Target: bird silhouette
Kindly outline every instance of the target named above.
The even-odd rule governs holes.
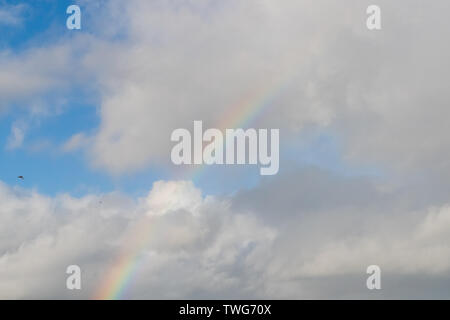
[[[20,179],[24,180],[24,177],[22,176],[18,176],[18,179]]]

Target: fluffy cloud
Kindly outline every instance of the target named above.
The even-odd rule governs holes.
[[[296,201],[296,209],[289,208],[289,222],[280,215],[281,208],[262,215],[256,205],[238,208],[239,198],[204,197],[189,181],[158,181],[147,197],[134,201],[122,195],[116,194],[75,198],[65,195],[49,198],[32,191],[12,189],[2,184],[0,190],[0,197],[3,203],[0,217],[2,238],[0,252],[0,294],[2,298],[93,298],[121,257],[120,252],[132,253],[137,250],[139,265],[127,292],[127,298],[315,298],[364,297],[369,293],[364,290],[365,268],[372,263],[380,265],[383,272],[383,297],[428,297],[430,293],[425,290],[408,293],[409,282],[404,279],[409,276],[445,279],[450,270],[450,251],[446,244],[450,239],[450,208],[446,205],[415,212],[399,211],[400,206],[390,206],[389,213],[377,213],[363,205],[335,205],[332,211],[313,206],[308,210]],[[78,292],[65,289],[65,269],[70,263],[82,266],[82,290]],[[330,187],[338,189],[339,183]]]
[[[190,182],[157,182],[147,198],[135,202],[121,195],[88,196],[76,199],[66,195],[50,198],[25,190],[15,190],[1,184],[0,194],[3,204],[0,217],[2,238],[0,252],[0,297],[5,298],[17,298],[94,297],[95,290],[102,284],[97,280],[107,274],[121,249],[133,251],[136,247],[127,247],[128,241],[142,225],[148,225],[149,229],[144,229],[145,237],[150,239],[141,253],[143,261],[148,254],[152,259],[144,264],[143,285],[136,290],[144,290],[144,295],[148,297],[154,291],[150,288],[162,286],[167,281],[179,286],[179,295],[190,295],[196,287],[189,287],[190,281],[199,281],[194,286],[214,291],[213,283],[225,290],[230,286],[238,286],[238,280],[232,272],[241,259],[258,259],[275,236],[274,231],[258,222],[256,218],[249,215],[235,215],[230,212],[226,203],[209,197],[203,198]],[[74,296],[65,288],[65,268],[71,264],[79,264],[83,270],[83,292]],[[177,196],[174,203],[169,196],[176,192]],[[148,276],[156,273],[162,275],[156,279]],[[173,293],[168,289],[162,295],[169,296]],[[200,277],[198,267],[206,272]]]

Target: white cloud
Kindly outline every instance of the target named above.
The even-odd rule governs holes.
[[[147,199],[147,203],[150,209],[149,212],[150,215],[158,215],[165,214],[168,212],[184,209],[194,213],[197,212],[197,206],[202,202],[202,198],[200,190],[194,188],[193,183],[188,181],[176,182],[166,182],[160,181],[155,183],[153,188]]]
[[[79,133],[72,135],[69,140],[64,143],[61,148],[63,152],[72,152],[80,149],[86,146],[89,142],[89,140],[84,133]]]
[[[7,50],[0,51],[0,94],[2,98],[0,102],[0,112],[4,112],[13,107],[28,110],[31,115],[54,113],[58,112],[61,104],[69,93],[75,88],[80,89],[79,85],[89,80],[88,73],[80,66],[84,50],[87,50],[92,39],[88,34],[70,39],[62,40],[54,44],[31,47],[18,52],[14,52]]]
[[[372,263],[380,265],[386,278],[399,278],[410,275],[418,277],[445,278],[450,272],[450,249],[445,245],[450,239],[450,228],[445,223],[450,217],[448,205],[419,212],[396,212],[393,207],[390,214],[369,215],[365,207],[341,208],[307,215],[300,204],[291,214],[288,225],[279,212],[271,212],[272,217],[279,217],[279,222],[271,223],[267,216],[252,210],[239,211],[229,205],[232,200],[200,196],[201,191],[186,181],[156,182],[148,197],[135,201],[118,194],[99,196],[91,195],[76,199],[66,195],[49,198],[33,192],[0,185],[0,198],[2,205],[0,229],[2,237],[0,252],[0,297],[6,298],[91,298],[98,291],[122,252],[132,255],[136,252],[139,260],[139,267],[130,286],[129,298],[198,298],[202,297],[233,298],[335,298],[341,296],[362,297],[367,294],[364,290],[365,268]],[[71,264],[81,265],[83,273],[83,290],[79,292],[65,290],[65,268]],[[410,296],[405,287],[392,288],[387,280],[383,283],[386,296],[406,298]],[[346,286],[323,289],[323,280],[331,283],[343,277],[347,282]],[[427,297],[427,292],[417,292],[418,296]],[[170,192],[177,201],[168,198]],[[361,283],[354,283],[354,278],[360,279]]]
[[[146,265],[151,270],[155,269],[169,277],[181,279],[182,273],[199,271],[195,265],[207,271],[204,279],[198,279],[198,286],[210,287],[209,280],[220,281],[234,281],[221,268],[231,267],[250,243],[254,242],[255,248],[251,255],[263,254],[260,250],[275,237],[270,228],[262,226],[252,217],[231,215],[226,204],[211,198],[198,197],[175,205],[171,202],[154,202],[155,198],[167,196],[168,190],[177,190],[180,200],[199,193],[191,183],[182,182],[157,182],[147,198],[137,203],[120,195],[88,196],[78,199],[65,195],[51,198],[23,190],[13,190],[3,184],[0,189],[0,197],[4,203],[0,217],[2,238],[0,252],[0,297],[5,298],[48,297],[72,297],[64,288],[65,267],[70,264],[80,264],[85,275],[83,297],[92,297],[100,282],[99,275],[106,275],[120,250],[135,251],[136,247],[127,247],[128,239],[143,225],[148,224],[149,228],[145,230],[151,238],[140,254],[145,255],[151,254],[153,262]],[[165,272],[183,260],[189,264],[189,271],[176,267],[173,274]],[[158,279],[155,283],[139,288],[147,290],[152,286],[159,286],[164,279]],[[187,295],[192,288],[181,288]],[[162,295],[171,295],[168,290]],[[190,251],[192,258],[186,256]],[[153,281],[153,277],[145,277]]]

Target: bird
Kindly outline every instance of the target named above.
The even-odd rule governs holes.
[[[18,179],[20,179],[24,180],[24,177],[20,175],[19,177],[18,175]]]

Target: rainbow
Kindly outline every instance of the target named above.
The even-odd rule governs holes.
[[[137,223],[125,237],[126,241],[114,263],[102,281],[101,285],[94,295],[93,299],[98,300],[113,300],[122,299],[139,268],[139,262],[145,260],[142,256],[150,239],[152,228],[152,222],[150,217],[145,216]]]
[[[136,229],[131,228],[132,230],[129,235],[125,236],[126,240],[121,251],[107,274],[102,281],[99,289],[95,292],[94,299],[103,300],[123,299],[129,286],[139,269],[139,265],[145,260],[143,256],[148,246],[152,229],[152,220],[148,217],[144,217],[137,225]],[[273,105],[274,101],[282,94],[292,81],[292,71],[273,85],[261,87],[246,94],[236,103],[227,110],[216,127],[221,130],[228,128],[244,128],[255,121],[269,106]],[[198,165],[188,173],[188,179],[194,181],[205,171],[207,166]],[[294,73],[296,68],[291,68]]]
[[[272,86],[268,89],[264,87],[257,90],[254,90],[244,95],[238,103],[227,109],[225,114],[220,118],[222,119],[216,127],[218,129],[222,131],[226,129],[246,128],[251,124],[262,114],[266,111],[268,107],[272,106],[279,96],[288,88],[292,81],[292,77],[287,77],[287,80],[279,81],[276,85]],[[189,179],[195,182],[212,166],[202,165],[192,165],[193,168],[188,176]]]

